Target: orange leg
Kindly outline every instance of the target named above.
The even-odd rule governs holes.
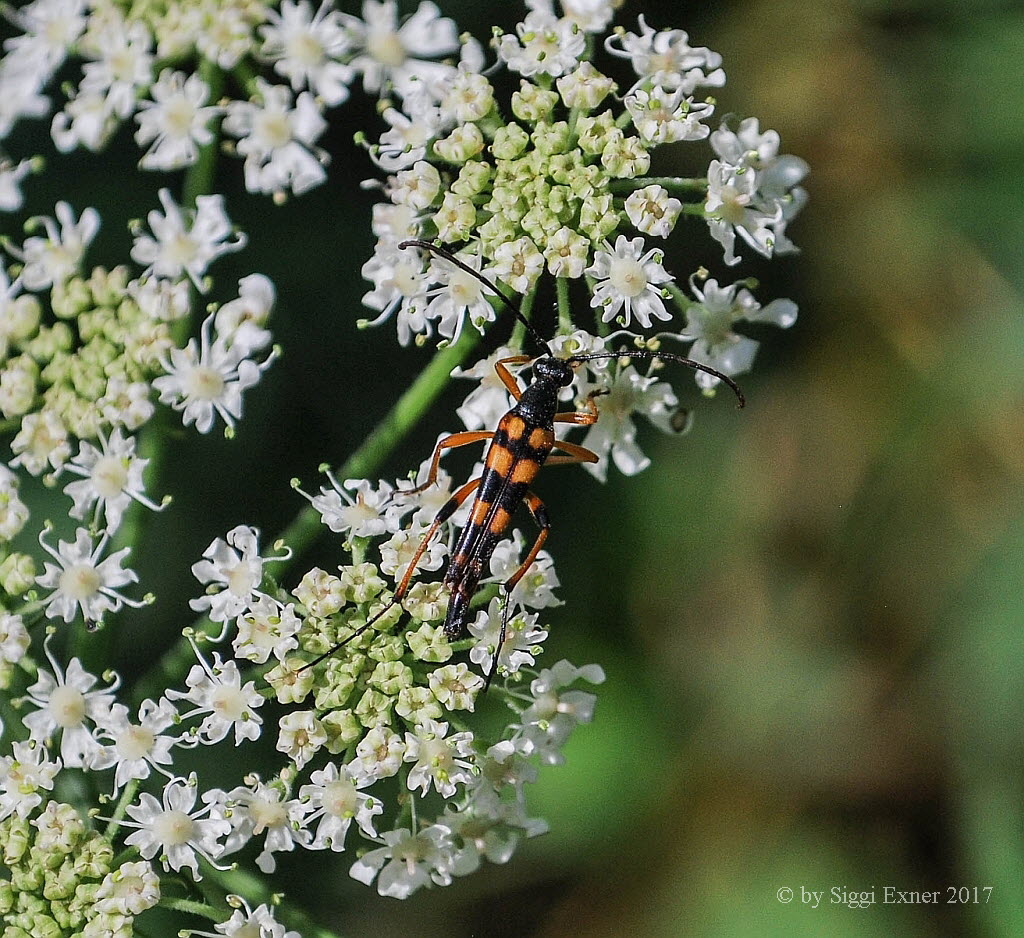
[[[587,410],[582,412],[578,411],[574,412],[559,413],[554,416],[554,422],[571,423],[577,425],[592,425],[598,420],[599,416],[595,398],[609,392],[605,390],[598,390],[590,393],[586,400]]]
[[[436,481],[442,450],[450,448],[456,448],[489,439],[494,436],[494,431],[467,431],[453,434],[441,440],[437,444],[433,453],[431,464],[426,481],[420,485],[410,489],[402,490],[402,495],[415,494],[424,491]]]
[[[422,539],[402,579],[389,602],[351,635],[300,669],[305,670],[314,666],[335,653],[344,645],[365,632],[392,608],[401,602],[408,591],[417,565],[432,538],[442,523],[452,516],[458,508],[480,485],[482,476],[465,483],[445,504],[438,513]]]
[[[503,384],[516,401],[520,399],[522,392],[515,378],[508,370],[505,366],[509,364],[523,364],[532,360],[531,356],[523,355],[519,355],[501,359],[495,365],[495,370]]]
[[[551,527],[543,502],[533,492],[528,492],[524,499],[540,529],[537,537],[526,558],[514,574],[504,583],[502,588],[505,594],[501,627],[494,657],[486,679],[484,691],[488,689],[495,675],[498,663],[506,637],[511,608],[511,593],[535,561],[547,538]]]
[[[563,450],[565,454],[557,454],[553,456],[549,456],[545,463],[546,466],[588,463],[597,463],[600,458],[597,454],[586,448],[567,441],[556,440],[553,447]]]

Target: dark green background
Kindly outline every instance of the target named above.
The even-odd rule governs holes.
[[[538,485],[556,527],[550,541],[567,604],[551,614],[550,660],[598,661],[608,672],[594,724],[581,729],[567,748],[568,765],[544,771],[530,802],[553,832],[521,848],[510,863],[400,904],[347,879],[348,857],[283,857],[277,883],[344,935],[554,936],[931,935],[1016,936],[1024,931],[1024,812],[1021,807],[1022,669],[1022,348],[1024,13],[1011,3],[734,0],[705,10],[628,3],[618,21],[630,26],[644,9],[655,26],[680,26],[726,57],[721,111],[756,115],[811,165],[809,206],[791,232],[803,255],[738,270],[762,276],[764,296],[790,295],[802,308],[794,329],[767,337],[741,414],[720,400],[699,406],[696,428],[684,439],[666,439],[647,427],[640,441],[655,463],[643,476],[599,484],[577,468],[547,472]],[[220,284],[255,270],[272,276],[281,295],[272,328],[285,353],[247,403],[237,440],[182,434],[162,485],[177,505],[151,522],[137,566],[162,602],[125,622],[114,662],[129,673],[144,667],[191,618],[185,601],[196,590],[188,569],[211,539],[239,522],[277,533],[303,504],[288,479],[316,487],[318,463],[341,464],[428,360],[428,351],[398,348],[392,329],[356,332],[373,197],[352,185],[372,172],[350,135],[374,124],[373,108],[357,99],[335,113],[330,184],[279,209],[239,191],[240,166],[225,158],[216,179],[252,246],[213,268]],[[105,226],[91,261],[123,260],[130,242],[119,222],[156,206],[155,188],[181,180],[133,173],[120,137],[109,155],[53,157],[47,174],[26,184],[33,211],[49,211],[57,197],[104,210]],[[810,909],[799,902],[800,889],[883,889],[942,890],[939,906]],[[438,432],[458,428],[453,409],[472,385],[458,381],[389,462],[385,476],[401,475],[424,458]],[[667,268],[682,276],[701,263],[728,277],[710,241],[699,256],[668,257]],[[946,905],[946,886],[993,886],[988,905]],[[461,27],[486,37],[491,13],[448,5]],[[38,124],[14,139],[11,155],[51,151]],[[338,563],[338,542],[324,537],[309,562]],[[208,783],[231,783],[246,760]],[[502,4],[496,18],[508,28],[516,15]],[[775,897],[787,885],[798,893],[790,906]],[[688,375],[675,386],[697,403]]]

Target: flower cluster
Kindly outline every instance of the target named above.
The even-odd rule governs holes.
[[[286,542],[261,550],[259,531],[242,523],[214,541],[191,568],[200,586],[188,604],[198,617],[160,667],[125,689],[117,673],[91,674],[84,652],[55,653],[56,637],[153,601],[130,566],[140,513],[166,508],[151,473],[166,442],[155,417],[232,436],[248,392],[278,355],[267,326],[276,291],[269,277],[253,272],[228,292],[210,276],[216,260],[247,245],[218,194],[201,194],[218,149],[241,159],[246,189],[280,199],[323,183],[329,159],[317,142],[354,88],[378,97],[386,129],[365,149],[386,178],[372,224],[378,247],[363,269],[376,324],[394,317],[400,342],[457,341],[468,323],[482,333],[516,294],[528,311],[547,279],[558,299],[558,329],[547,348],[578,366],[562,400],[598,415],[580,442],[598,458],[586,467],[603,480],[610,464],[631,475],[650,462],[637,445],[636,414],[671,433],[689,425],[672,386],[660,379],[664,343],[685,345],[690,359],[728,377],[749,370],[758,346],[745,324],[792,325],[797,307],[785,298],[760,304],[752,277],[721,284],[700,264],[683,290],[667,267],[688,216],[730,267],[741,242],[766,259],[795,250],[785,230],[803,204],[806,167],[753,119],[719,121],[713,92],[726,84],[720,56],[677,29],[613,28],[614,0],[529,0],[524,20],[483,48],[426,1],[403,21],[394,0],[364,0],[360,17],[308,0],[188,0],[178,3],[107,0],[35,0],[0,11],[18,29],[0,57],[0,141],[24,118],[47,118],[57,151],[104,149],[122,125],[131,127],[143,171],[188,170],[183,203],[160,188],[145,219],[130,223],[129,264],[89,268],[85,258],[101,224],[98,211],[58,202],[52,215],[28,218],[22,238],[0,237],[0,427],[11,448],[0,464],[0,669],[6,754],[0,754],[0,914],[9,935],[127,936],[151,906],[183,903],[214,921],[215,934],[298,938],[276,920],[270,883],[259,905],[229,894],[210,907],[175,890],[210,898],[223,872],[248,850],[266,876],[293,850],[349,852],[351,877],[397,899],[510,858],[520,841],[547,830],[526,804],[540,765],[560,764],[572,730],[592,719],[601,667],[541,662],[559,584],[552,557],[517,531],[485,550],[474,592],[453,598],[442,576],[472,503],[435,458],[409,480],[338,479],[333,473],[307,501],[344,550],[338,566],[302,568]],[[522,321],[508,344],[453,376],[477,382],[456,412],[469,430],[491,430],[511,405],[510,389],[494,367],[503,357],[524,366]],[[270,732],[277,756],[220,788],[181,766],[181,751],[245,747]],[[648,176],[658,148],[706,142],[713,152],[706,172],[693,179]],[[0,152],[0,211],[20,211],[23,184],[42,159]],[[71,523],[34,517],[45,484]],[[404,245],[408,239],[432,242],[460,262]],[[698,370],[697,385],[711,395],[720,378]],[[501,722],[477,713],[501,703],[511,715]]]
[[[21,34],[8,41],[0,69],[0,141],[21,118],[44,118],[54,106],[45,91],[68,60],[80,62],[82,73],[51,120],[51,138],[62,153],[78,148],[101,151],[121,124],[132,123],[143,170],[170,171],[194,164],[219,125],[234,139],[234,152],[244,159],[245,185],[251,192],[298,195],[325,181],[328,156],[316,143],[327,127],[326,112],[349,99],[349,86],[359,78],[366,92],[409,94],[422,80],[443,80],[454,67],[435,60],[459,50],[455,24],[426,1],[404,22],[399,19],[396,0],[365,0],[361,18],[334,10],[329,0],[317,8],[308,0],[283,0],[278,8],[261,0],[188,0],[176,3],[119,3],[114,0],[33,0],[19,9],[3,10]],[[21,207],[20,184],[35,165],[30,159],[15,162],[0,155],[0,211]]]
[[[760,307],[751,295],[752,279],[721,287],[712,279],[702,293],[697,282],[709,277],[703,265],[692,278],[693,300],[686,297],[664,265],[667,240],[685,215],[701,219],[723,248],[726,265],[737,263],[736,234],[764,257],[795,251],[784,230],[807,198],[799,185],[808,168],[800,158],[779,154],[779,136],[747,118],[734,132],[726,120],[711,130],[718,102],[707,93],[726,84],[719,54],[691,43],[683,30],[654,30],[641,15],[637,34],[618,27],[602,42],[611,71],[617,58],[627,60],[632,72],[625,87],[595,66],[596,38],[611,20],[612,3],[566,3],[559,17],[549,4],[536,4],[513,34],[497,34],[494,44],[498,60],[515,79],[510,90],[482,71],[480,50],[467,44],[456,76],[443,84],[422,83],[420,90],[383,114],[391,126],[370,149],[375,161],[389,174],[373,218],[378,244],[362,273],[373,285],[363,302],[378,313],[371,326],[394,317],[401,343],[457,339],[467,321],[482,332],[496,317],[498,284],[530,299],[544,276],[555,279],[559,304],[559,338],[595,327],[576,318],[567,285],[584,279],[602,338],[615,325],[626,349],[658,350],[662,341],[691,342],[690,358],[732,376],[749,369],[758,342],[731,329],[738,322],[760,321],[788,327],[795,319],[796,306],[786,299]],[[598,451],[609,452],[608,438],[621,441],[615,462],[627,473],[647,465],[632,441],[632,411],[660,418],[676,409],[675,397],[666,385],[652,391],[653,375],[626,368],[605,370],[604,381],[617,384],[618,432],[606,424],[598,435]],[[672,144],[683,146],[708,141],[715,155],[704,178],[647,177],[655,149]],[[427,239],[453,253],[494,287],[439,257],[400,248],[407,239]],[[685,327],[645,336],[652,327],[669,330],[675,318],[685,319]],[[718,379],[698,373],[698,385],[710,392]],[[581,379],[575,399],[581,402],[594,386]],[[607,460],[592,469],[603,478]],[[630,398],[638,405],[623,413]]]
[[[131,938],[135,917],[156,904],[160,897],[159,880],[148,861],[128,861],[114,867],[114,853],[110,841],[88,826],[73,805],[51,800],[40,810],[0,812],[0,850],[5,868],[5,881],[0,887],[0,916],[6,936],[81,935],[85,938]],[[0,757],[0,784],[9,789],[20,779],[30,786],[36,783],[37,751],[27,744],[16,744],[14,757]]]

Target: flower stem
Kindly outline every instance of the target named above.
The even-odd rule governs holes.
[[[613,193],[627,193],[644,188],[651,185],[659,185],[671,192],[681,193],[694,192],[702,192],[707,189],[708,181],[703,177],[690,178],[682,177],[635,177],[637,178],[610,181],[609,187]]]
[[[451,371],[464,362],[480,339],[476,329],[465,328],[458,342],[439,352],[371,433],[362,445],[349,457],[336,474],[339,479],[367,477],[375,472],[432,405],[449,381]],[[161,693],[166,687],[177,685],[195,661],[194,654],[187,640],[182,636],[134,686],[133,697],[137,700]],[[293,551],[290,557],[275,564],[275,578],[280,579],[324,530],[319,513],[308,504],[271,543],[281,540]],[[211,624],[205,616],[193,623],[194,632],[207,632]]]
[[[161,907],[193,915],[197,915],[206,918],[212,922],[217,923],[222,922],[231,915],[215,908],[205,903],[181,898],[162,898],[158,904]]]
[[[134,778],[129,780],[124,789],[113,814],[106,827],[103,835],[106,840],[111,843],[128,807],[134,799],[139,787],[139,780]]]
[[[565,277],[557,277],[556,282],[556,290],[559,326],[559,332],[566,335],[570,334],[573,330],[573,324],[571,308],[569,297],[569,280]]]

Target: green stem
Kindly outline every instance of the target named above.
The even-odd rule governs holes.
[[[510,348],[517,351],[522,350],[525,341],[526,327],[524,322],[517,319],[514,325],[509,344]],[[532,312],[532,308],[536,297],[539,279],[522,299],[519,309],[524,319],[529,320]]]
[[[219,147],[219,127],[210,142],[201,148],[196,162],[189,167],[184,180],[182,195],[182,205],[194,207],[197,196],[209,193],[212,187]],[[210,90],[210,99],[214,101],[220,97],[224,82],[224,74],[217,65],[204,57],[200,63],[199,75],[206,83]]]
[[[129,780],[122,793],[114,812],[109,821],[103,835],[108,843],[112,843],[116,832],[119,827],[128,807],[134,799],[139,787],[139,780],[134,778]]]
[[[428,410],[447,384],[452,370],[463,363],[479,340],[479,333],[467,325],[458,342],[437,354],[359,448],[342,466],[336,474],[339,479],[368,477],[375,472]],[[167,687],[177,685],[196,660],[187,640],[182,636],[134,686],[133,695],[136,700],[159,694]],[[324,530],[319,512],[307,504],[293,520],[271,543],[281,540],[292,550],[291,558],[275,563],[275,578],[280,579]],[[205,616],[193,623],[194,632],[220,631]]]
[[[559,330],[561,334],[570,334],[573,330],[573,324],[571,306],[569,298],[569,280],[565,277],[557,277],[556,282],[556,291],[558,312]]]
[[[215,923],[221,923],[230,917],[230,912],[217,909],[210,905],[197,901],[179,898],[162,898],[157,905],[161,907],[203,917]]]
[[[246,899],[251,905],[266,904],[272,907],[276,905],[282,912],[287,925],[295,929],[305,938],[341,938],[338,934],[317,924],[305,910],[286,902],[276,903],[274,893],[261,877],[239,868],[234,868],[227,870],[210,870],[206,876],[227,893],[236,894]]]
[[[659,185],[671,192],[684,193],[706,191],[708,184],[707,179],[702,177],[691,178],[681,177],[638,177],[630,179],[612,180],[609,184],[610,191],[617,194],[627,193],[653,185]]]

